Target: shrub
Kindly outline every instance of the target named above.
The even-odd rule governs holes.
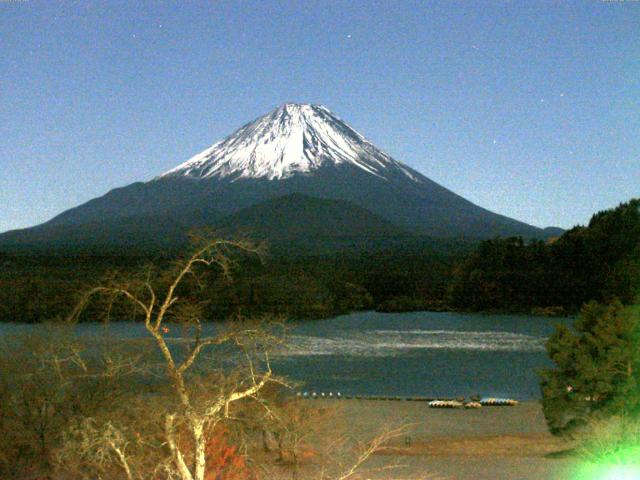
[[[569,433],[577,427],[585,424],[591,418],[606,416],[638,413],[640,409],[640,392],[638,388],[640,381],[640,347],[638,343],[639,312],[637,307],[625,307],[617,301],[607,306],[593,302],[586,304],[572,330],[559,325],[546,344],[550,358],[555,364],[555,368],[543,371],[541,384],[543,410],[551,432],[555,434]]]

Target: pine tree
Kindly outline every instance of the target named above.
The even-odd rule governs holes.
[[[625,307],[617,300],[608,305],[591,302],[584,306],[573,330],[564,326],[559,326],[547,342],[546,349],[556,368],[543,371],[541,384],[543,410],[551,432],[557,434],[568,433],[595,416],[605,416],[617,414],[634,414],[640,412],[640,347],[639,343],[640,310],[637,306]]]

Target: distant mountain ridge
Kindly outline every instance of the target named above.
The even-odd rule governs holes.
[[[291,238],[293,234],[305,236],[318,231],[320,219],[330,209],[336,216],[331,237],[344,237],[359,232],[364,236],[376,236],[375,231],[397,236],[405,234],[444,237],[488,238],[496,236],[522,236],[526,238],[546,238],[557,234],[556,230],[544,230],[489,211],[466,200],[380,150],[325,107],[314,105],[286,104],[250,123],[183,163],[148,182],[139,182],[110,191],[105,195],[66,211],[41,225],[0,235],[0,246],[53,245],[79,246],[106,242],[111,245],[154,244],[173,244],[183,242],[189,229],[207,227],[234,230],[230,222],[236,221],[249,231],[249,218],[255,223],[254,233]],[[279,231],[268,227],[261,219],[270,218],[275,222],[280,221],[275,213],[285,205],[295,222],[283,222]],[[316,205],[323,213],[317,217],[310,205]],[[239,212],[255,207],[252,214]],[[280,197],[287,197],[282,202],[274,201]],[[312,199],[330,201],[317,203]]]

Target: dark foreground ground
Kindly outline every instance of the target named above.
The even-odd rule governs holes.
[[[364,479],[471,479],[476,480],[517,479],[522,480],[571,479],[577,463],[577,459],[558,453],[568,449],[567,445],[548,433],[538,402],[526,402],[514,407],[486,407],[476,410],[430,409],[425,402],[362,400],[306,400],[315,404],[336,408],[334,419],[324,434],[330,437],[344,431],[356,439],[367,440],[384,428],[407,425],[408,432],[390,442],[388,446],[370,458],[355,478]],[[387,469],[387,465],[397,465],[397,468]],[[304,469],[298,478],[305,478]]]

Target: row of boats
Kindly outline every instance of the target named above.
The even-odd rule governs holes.
[[[429,407],[434,408],[459,408],[476,409],[485,406],[514,406],[520,403],[516,400],[507,398],[499,398],[490,397],[486,398],[482,398],[477,401],[472,400],[468,402],[456,400],[433,400],[428,403]]]
[[[484,406],[514,406],[518,404],[518,401],[510,398],[490,397],[479,398],[468,401],[464,399],[446,399],[423,397],[380,396],[348,395],[344,395],[340,392],[306,392],[297,392],[296,397],[304,399],[344,399],[371,400],[421,401],[426,402],[430,408],[470,408],[468,409],[480,408]]]

